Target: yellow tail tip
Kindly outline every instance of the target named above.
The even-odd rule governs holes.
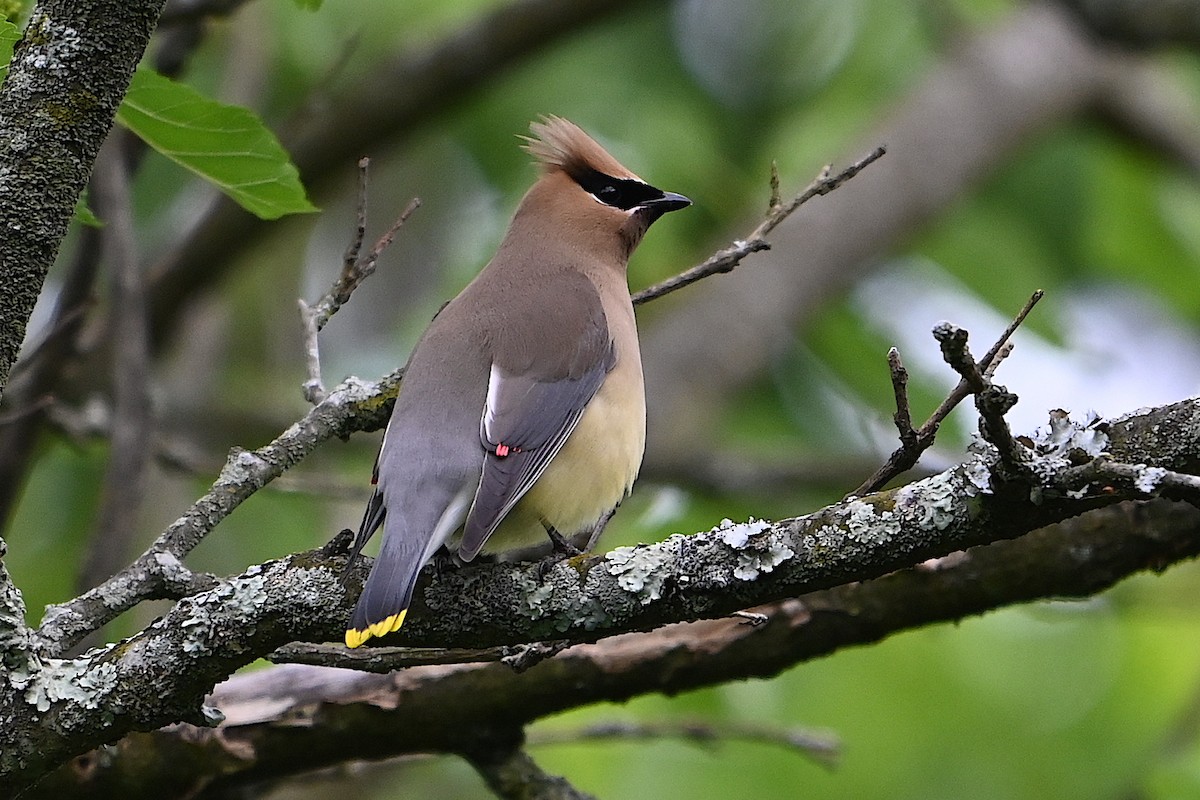
[[[345,645],[350,648],[357,648],[373,637],[380,637],[397,630],[403,625],[407,612],[407,608],[378,622],[370,624],[366,629],[347,629],[345,633]]]

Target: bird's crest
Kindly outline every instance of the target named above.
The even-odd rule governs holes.
[[[533,136],[524,138],[526,150],[534,156],[546,171],[560,170],[577,179],[583,174],[596,171],[612,177],[639,179],[636,175],[622,165],[577,125],[561,117],[548,115],[530,125]]]

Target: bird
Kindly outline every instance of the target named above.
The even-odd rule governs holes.
[[[628,259],[650,226],[665,213],[690,206],[688,197],[656,188],[623,166],[577,125],[556,115],[532,122],[523,146],[540,167],[540,176],[522,198],[496,253],[477,276],[436,314],[411,353],[374,468],[372,493],[352,547],[347,570],[380,526],[383,541],[345,632],[345,644],[353,648],[399,629],[405,620],[420,570],[444,544],[456,541],[458,558],[469,563],[487,542],[489,549],[548,535],[555,541],[595,528],[630,493],[644,454],[646,417],[643,377],[635,319],[627,278]]]

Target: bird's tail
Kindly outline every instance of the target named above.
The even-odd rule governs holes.
[[[345,642],[348,647],[358,647],[373,637],[381,637],[399,629],[404,623],[418,577],[423,566],[464,519],[473,488],[467,485],[414,493],[421,501],[416,506],[400,507],[396,513],[385,513],[381,502],[376,512],[374,497],[364,518],[364,525],[377,524],[381,517],[384,531],[382,547],[360,596],[345,634]]]
[[[381,637],[399,629],[405,620],[417,578],[424,563],[420,553],[404,553],[403,547],[389,547],[390,542],[385,538],[384,545],[360,596],[345,634],[345,644],[351,648],[358,647],[373,637]]]

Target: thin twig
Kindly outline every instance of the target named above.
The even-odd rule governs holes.
[[[302,384],[302,393],[308,402],[315,405],[326,397],[321,374],[318,334],[338,310],[349,300],[353,293],[376,269],[378,258],[392,242],[397,232],[421,203],[420,198],[413,198],[392,225],[376,242],[370,251],[364,255],[361,251],[367,227],[368,181],[369,157],[359,159],[359,189],[356,207],[356,226],[344,256],[341,272],[328,291],[315,303],[311,305],[301,298],[298,302],[304,333],[307,380]]]
[[[325,399],[326,393],[321,373],[318,330],[316,309],[308,304],[302,297],[297,299],[304,336],[304,347],[307,378],[302,385],[302,393],[306,401],[313,405],[318,404]]]
[[[974,395],[976,407],[980,415],[980,430],[985,440],[996,446],[1003,463],[1012,470],[1018,468],[1021,461],[1020,454],[1004,416],[1017,403],[1017,397],[1006,389],[985,379],[981,370],[971,354],[968,345],[969,332],[944,321],[933,328],[933,334],[940,344],[944,359],[961,377],[961,383],[966,383],[970,394]],[[989,354],[998,353],[1001,345],[997,344]]]
[[[559,653],[571,644],[567,639],[521,645],[478,649],[458,648],[392,647],[383,646],[351,649],[336,645],[295,642],[280,647],[265,657],[276,663],[292,663],[352,669],[376,673],[386,673],[411,667],[421,666],[500,662],[519,673]]]
[[[991,368],[993,361],[1002,360],[1006,355],[999,355],[1008,341],[1025,319],[1033,308],[1044,297],[1044,291],[1039,289],[1035,291],[1022,309],[1004,331],[993,346],[978,363],[985,372],[995,372]],[[957,384],[922,427],[922,431],[933,422],[932,433],[936,434],[937,427],[961,401],[971,394],[970,388],[964,379]]]
[[[56,403],[52,394],[44,394],[29,403],[0,414],[0,428],[27,420],[31,416],[40,414]]]
[[[212,487],[160,535],[152,545],[130,565],[95,588],[65,603],[48,606],[36,635],[37,645],[50,655],[59,655],[89,633],[146,599],[177,596],[181,584],[172,581],[174,565],[195,548],[212,529],[245,500],[309,454],[321,442],[368,426],[381,427],[389,407],[383,400],[396,392],[403,372],[399,369],[375,384],[350,378],[331,392],[328,397],[270,443],[251,452],[234,447]]]
[[[978,363],[981,369],[986,371],[1010,338],[1025,320],[1034,307],[1044,297],[1044,290],[1038,289],[1033,292],[1030,298],[995,343]]]
[[[1106,456],[1101,456],[1073,470],[1073,474],[1064,481],[1077,484],[1079,492],[1094,495],[1110,492],[1115,485],[1123,491],[1133,490],[1147,497],[1163,496],[1171,499],[1184,500],[1200,508],[1200,477],[1172,470],[1140,464],[1130,464],[1115,461]]]
[[[914,447],[917,440],[917,434],[913,427],[907,389],[909,375],[903,364],[898,348],[892,347],[888,353],[888,360],[891,376],[896,407],[896,411],[893,417],[902,445],[908,448]]]
[[[983,369],[983,377],[988,380],[991,380],[999,366],[1013,351],[1014,345],[1009,341],[998,351],[994,359]]]
[[[747,255],[770,248],[766,236],[802,205],[814,197],[832,192],[886,153],[886,147],[880,146],[835,175],[830,176],[830,167],[826,166],[809,186],[787,203],[780,203],[777,170],[772,166],[769,210],[766,216],[746,239],[733,242],[731,246],[720,250],[704,262],[634,294],[632,298],[634,306],[656,299],[714,274],[731,272]]]
[[[922,453],[933,444],[941,424],[961,401],[973,393],[966,378],[960,378],[959,382],[917,431],[915,439],[910,447],[901,436],[901,444],[877,470],[847,496],[861,496],[878,490],[894,478],[915,466]],[[1000,363],[1011,353],[1012,347],[1009,340],[1031,311],[1044,295],[1044,291],[1039,289],[1033,293],[1027,302],[990,349],[978,363],[984,379],[990,381]],[[897,393],[897,403],[908,404],[906,387],[901,393],[893,372],[893,386]]]
[[[768,212],[774,211],[782,205],[781,192],[781,182],[777,162],[773,160],[771,161],[769,185],[770,190]]]
[[[743,741],[781,746],[809,757],[826,767],[835,767],[840,757],[841,744],[837,736],[829,732],[800,727],[781,727],[735,722],[715,723],[707,721],[661,721],[640,723],[628,722],[599,723],[575,730],[540,730],[527,741],[531,745],[566,744],[590,740],[653,740],[669,738],[682,739],[705,747],[728,741]]]
[[[413,198],[389,228],[376,242],[370,251],[364,255],[359,255],[357,249],[361,244],[361,233],[356,233],[356,241],[348,252],[341,273],[330,289],[313,307],[316,328],[319,332],[334,314],[349,300],[354,290],[375,271],[378,258],[391,243],[399,230],[421,204],[420,198]],[[361,215],[355,231],[360,231],[365,222]],[[360,215],[365,213],[365,196],[360,209]],[[365,165],[360,161],[360,167],[365,170]]]

